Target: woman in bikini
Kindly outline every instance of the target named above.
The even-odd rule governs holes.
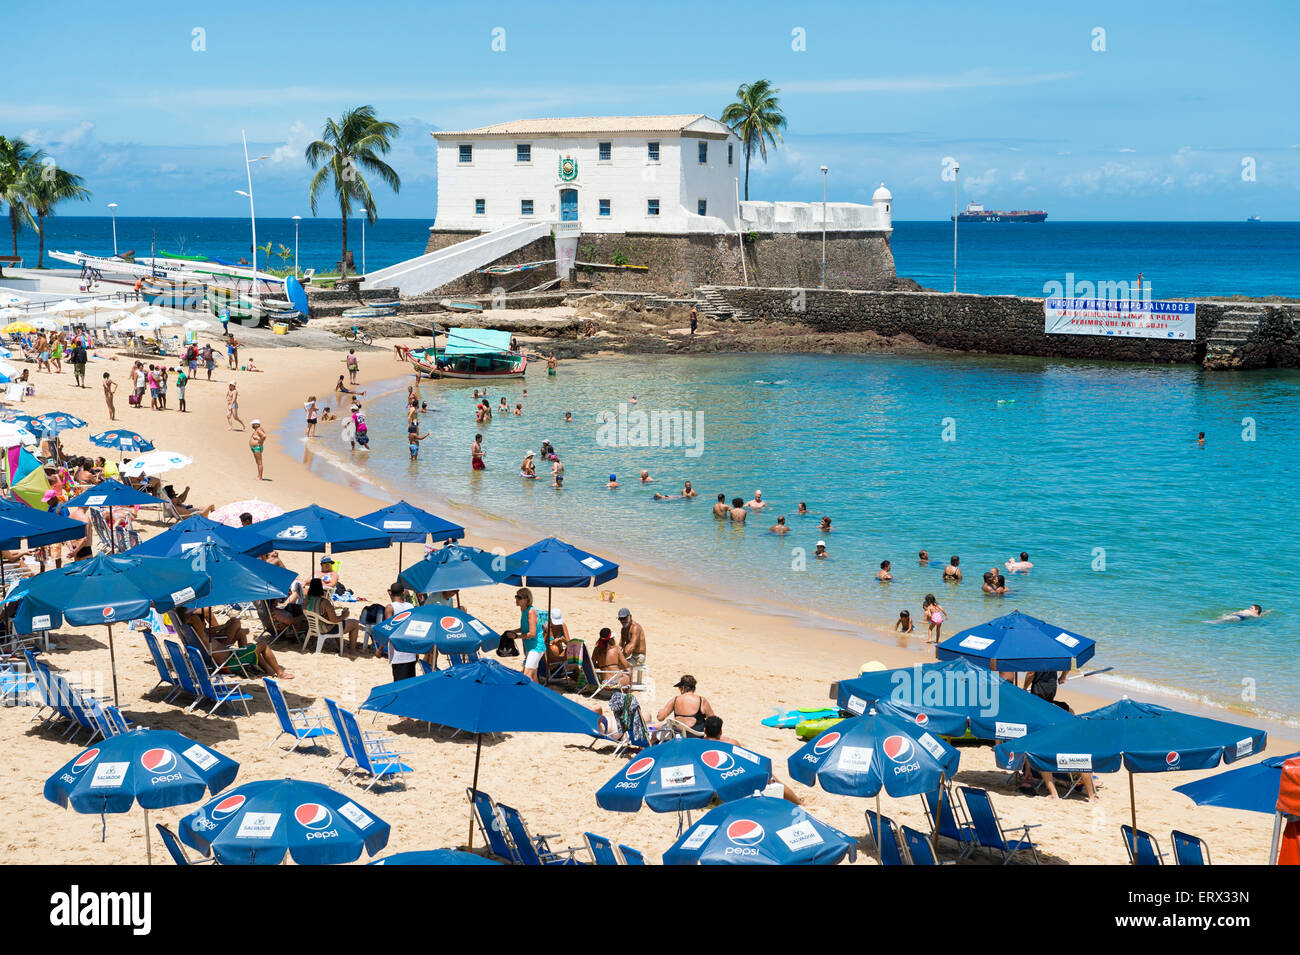
[[[232,381],[228,386],[228,390],[226,394],[228,430],[236,430],[233,425],[234,422],[238,422],[240,426],[239,430],[243,430],[244,424],[238,415],[238,393],[236,384]]]
[[[631,666],[622,649],[613,638],[611,628],[606,627],[601,629],[595,646],[592,653],[592,663],[598,677],[603,681],[611,679],[618,673],[618,686],[625,687],[630,684],[631,674]]]
[[[259,480],[264,480],[263,473],[263,451],[267,436],[259,419],[253,419],[250,423],[252,431],[249,438],[249,445],[256,464]]]
[[[703,719],[715,715],[711,706],[707,700],[696,692],[697,683],[692,675],[684,675],[675,686],[680,692],[659,711],[656,718],[661,721],[670,717],[696,732],[703,733]]]

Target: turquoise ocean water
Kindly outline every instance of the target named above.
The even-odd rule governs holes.
[[[922,597],[933,592],[948,612],[947,634],[1017,608],[1097,638],[1096,664],[1116,669],[1097,679],[1141,689],[1147,685],[1300,720],[1300,643],[1292,562],[1298,539],[1293,486],[1300,464],[1300,371],[1204,374],[1200,369],[975,356],[730,355],[702,357],[645,357],[564,363],[554,379],[540,373],[491,391],[491,400],[524,401],[524,417],[498,415],[483,430],[490,470],[472,474],[468,451],[476,429],[472,382],[425,383],[427,439],[418,462],[410,462],[405,438],[404,389],[369,402],[371,454],[350,453],[334,427],[317,440],[328,455],[367,472],[402,497],[503,515],[743,602],[781,613],[814,612],[887,629],[905,607],[919,620]],[[700,448],[610,446],[601,413],[631,415],[633,411],[685,413]],[[567,476],[564,491],[518,477],[520,459],[545,438],[559,448]],[[742,528],[714,521],[709,512],[718,492],[749,499],[759,487],[771,506]],[[1028,576],[1006,575],[1013,592],[999,599],[981,594],[980,574],[1025,549],[1036,566]],[[1273,611],[1260,620],[1231,624],[1208,622],[1255,602]],[[960,585],[942,584],[939,571],[950,555],[958,554],[967,579]],[[701,495],[693,501],[653,502],[652,491],[677,492],[688,478]],[[886,586],[872,579],[881,559],[892,560],[895,580]],[[823,537],[832,559],[799,561]],[[782,539],[766,530],[783,513],[793,530]],[[284,427],[291,448],[301,447],[297,419]],[[816,520],[831,515],[835,532],[821,535]],[[657,481],[639,487],[636,473],[646,467]],[[603,487],[611,472],[624,484],[615,491]],[[931,568],[917,566],[922,547],[932,556]],[[800,500],[808,502],[810,517],[795,516]]]

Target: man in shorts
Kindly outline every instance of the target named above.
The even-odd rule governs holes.
[[[634,667],[641,667],[645,665],[646,659],[646,640],[643,627],[633,619],[629,608],[621,608],[617,614],[621,626],[620,641],[620,646],[630,664]]]

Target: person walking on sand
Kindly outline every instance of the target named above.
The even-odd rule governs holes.
[[[242,430],[244,429],[244,424],[238,415],[238,393],[236,384],[231,382],[226,393],[227,411],[228,430]],[[234,422],[239,422],[240,429],[234,429]]]
[[[202,352],[202,357],[206,372],[206,380],[211,382],[213,372],[215,365],[215,354],[211,343],[206,343]]]
[[[118,387],[116,383],[111,378],[110,373],[104,371],[103,376],[103,383],[104,399],[108,409],[110,421],[116,421],[114,401],[114,395]]]
[[[249,423],[252,429],[249,439],[249,446],[256,464],[259,480],[265,480],[263,473],[263,453],[267,435],[262,426],[260,419],[254,419]]]
[[[355,349],[349,349],[348,355],[346,356],[345,361],[350,383],[356,385],[359,366],[357,357],[355,354]]]
[[[238,370],[238,351],[240,343],[233,334],[228,334],[227,339],[228,363],[228,369],[234,370]]]
[[[178,365],[176,369],[176,383],[178,403],[178,410],[181,412],[186,412],[186,388],[190,376],[184,365]]]
[[[85,375],[88,358],[86,350],[79,337],[71,349],[70,357],[74,370],[74,380],[77,387],[85,389]]]

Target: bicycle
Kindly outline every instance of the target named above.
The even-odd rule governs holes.
[[[372,344],[373,340],[372,336],[366,332],[362,331],[354,324],[349,332],[345,332],[342,337],[349,342],[356,342],[363,345],[368,345]]]

